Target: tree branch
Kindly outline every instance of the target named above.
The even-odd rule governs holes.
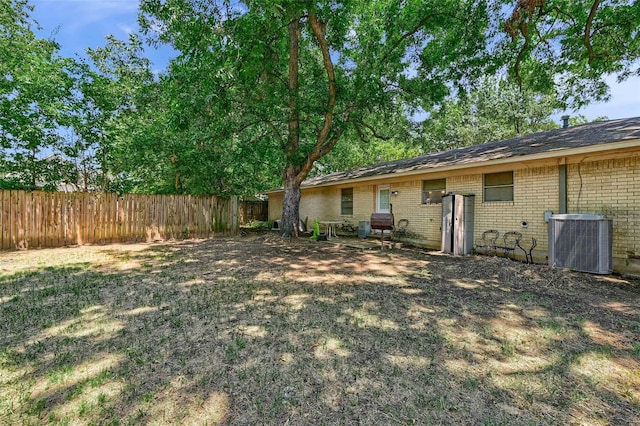
[[[328,81],[328,88],[329,98],[324,116],[323,124],[317,135],[313,150],[306,158],[295,177],[295,184],[300,185],[306,177],[311,169],[314,162],[331,151],[344,132],[344,128],[340,128],[336,130],[331,138],[328,137],[332,129],[334,112],[337,98],[337,88],[334,68],[331,58],[328,44],[325,37],[326,28],[326,24],[319,21],[315,14],[309,13],[308,17],[314,36],[320,47],[322,53],[324,66]],[[353,108],[348,111],[347,116],[352,112]]]
[[[366,143],[367,142],[368,142],[364,133],[360,127],[359,127],[358,123],[354,121],[353,124],[353,125],[357,132],[360,140]]]
[[[428,21],[438,15],[438,14],[433,13],[426,16],[418,22],[418,24],[410,31],[404,34],[398,39],[387,53],[382,60],[386,60],[392,52],[396,49],[408,38],[412,36],[418,32]]]
[[[591,64],[595,57],[596,56],[591,42],[591,31],[594,19],[601,0],[594,0],[588,16],[586,22],[584,36],[583,41],[588,53],[589,58],[587,63]]]
[[[269,127],[280,144],[281,147],[284,147],[285,145],[284,139],[283,139],[281,134],[280,134],[275,126],[271,121],[267,120],[265,120],[265,124]]]
[[[289,99],[288,134],[287,145],[288,151],[286,155],[289,156],[298,149],[299,143],[299,114],[297,102],[297,98],[299,89],[299,51],[300,31],[298,19],[292,19],[288,25],[289,35],[289,81],[288,79]]]
[[[329,50],[328,44],[325,37],[326,26],[319,22],[315,14],[309,13],[309,22],[312,28],[315,38],[320,46],[323,58],[323,63],[328,80],[328,87],[329,99],[327,105],[322,128],[317,137],[316,146],[321,146],[327,138],[331,129],[333,118],[333,114],[336,102],[337,94],[337,89],[335,79],[335,73]]]
[[[366,128],[372,133],[375,138],[387,141],[388,140],[392,139],[392,137],[390,136],[379,135],[374,127],[364,122],[360,121],[358,124]]]

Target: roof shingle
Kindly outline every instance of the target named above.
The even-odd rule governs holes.
[[[429,154],[412,158],[387,162],[348,171],[312,178],[304,181],[302,186],[306,187],[331,184],[347,180],[360,179],[375,176],[381,176],[398,174],[441,167],[470,164],[494,160],[545,153],[551,153],[557,151],[625,141],[629,140],[640,139],[640,117],[588,123],[582,125],[537,133],[489,143]]]

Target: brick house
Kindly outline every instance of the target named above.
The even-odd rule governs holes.
[[[442,196],[447,193],[474,194],[474,239],[478,239],[484,230],[519,231],[526,238],[535,237],[538,243],[533,255],[536,261],[545,262],[548,254],[548,219],[544,213],[589,213],[603,215],[613,221],[613,243],[614,271],[640,273],[640,117],[592,123],[533,134],[500,141],[385,163],[309,179],[303,183],[300,211],[301,218],[345,221],[357,225],[359,221],[368,221],[371,213],[385,211],[392,205],[395,220],[406,219],[410,222],[407,229],[412,242],[436,249],[441,248]],[[283,190],[269,192],[269,220],[279,219],[282,211]]]

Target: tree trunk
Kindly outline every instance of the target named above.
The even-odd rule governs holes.
[[[299,216],[299,211],[301,195],[300,183],[298,182],[297,175],[293,167],[289,167],[285,173],[285,180],[283,204],[282,220],[281,223],[283,236],[298,236]]]
[[[299,212],[299,207],[301,196],[300,186],[301,180],[299,176],[300,168],[295,166],[295,154],[299,151],[300,135],[300,117],[297,103],[299,92],[299,44],[300,36],[299,17],[294,15],[289,24],[289,78],[288,82],[289,94],[288,133],[285,156],[287,165],[283,175],[285,188],[284,192],[282,222],[282,236],[298,236]]]

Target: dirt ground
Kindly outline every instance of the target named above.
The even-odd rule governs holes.
[[[284,239],[273,233],[252,233],[232,238],[150,244],[81,247],[0,254],[0,389],[0,423],[162,424],[635,424],[640,417],[640,278],[591,275],[485,256],[452,256],[416,248],[366,249],[351,247],[347,238],[318,243],[307,239]]]

